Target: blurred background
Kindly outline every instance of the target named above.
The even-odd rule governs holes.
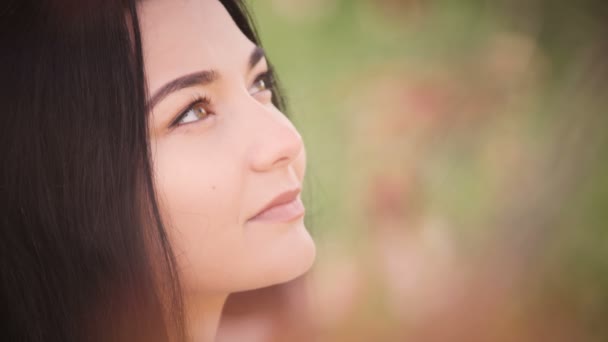
[[[608,5],[605,1],[479,0],[258,0],[250,1],[267,53],[277,70],[289,99],[291,119],[304,137],[308,156],[305,196],[307,205],[306,222],[318,245],[317,261],[307,280],[314,328],[319,341],[608,341],[608,134],[607,91],[608,73]]]

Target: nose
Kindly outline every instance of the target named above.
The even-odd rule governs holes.
[[[273,169],[285,167],[290,164],[302,153],[303,147],[302,137],[286,116],[277,111],[272,111],[272,113],[267,112],[256,135],[256,140],[250,155],[250,160],[251,168],[258,172],[268,171]]]

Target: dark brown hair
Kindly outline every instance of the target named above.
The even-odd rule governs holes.
[[[138,21],[134,0],[51,0],[45,1],[15,0],[2,3],[0,10],[0,108],[0,133],[2,166],[0,170],[0,308],[4,322],[4,339],[11,341],[144,341],[184,340],[185,336],[182,296],[174,258],[159,212],[152,180],[147,129],[145,78]],[[238,26],[249,39],[260,45],[246,9],[240,1],[221,0]],[[285,111],[278,89],[274,89],[276,106]]]

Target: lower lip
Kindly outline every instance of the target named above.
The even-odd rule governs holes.
[[[254,217],[249,220],[249,222],[288,222],[304,216],[305,208],[301,200],[300,196],[299,196],[291,202],[280,205],[270,208],[266,210]]]

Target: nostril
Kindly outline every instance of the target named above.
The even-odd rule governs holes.
[[[282,166],[291,162],[296,159],[300,152],[302,143],[300,136],[294,129],[295,136],[293,135],[287,140],[283,140],[281,148],[281,153],[277,157],[274,163],[275,167]]]

